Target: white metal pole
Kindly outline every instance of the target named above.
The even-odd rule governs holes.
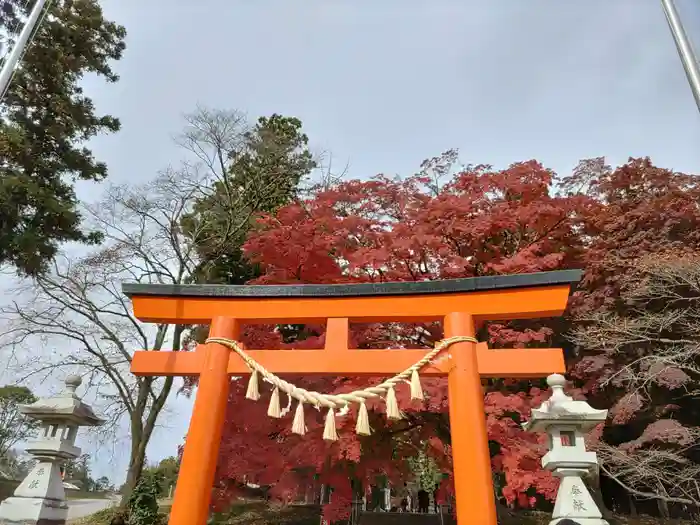
[[[662,5],[680,57],[699,111],[700,111],[700,67],[690,41],[681,22],[680,16],[676,8],[673,0],[661,0]]]
[[[2,102],[10,83],[15,69],[20,61],[29,39],[33,32],[46,3],[47,0],[37,0],[17,40],[5,62],[0,73],[0,102]]]

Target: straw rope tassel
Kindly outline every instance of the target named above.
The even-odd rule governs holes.
[[[327,441],[337,441],[338,439],[335,422],[335,414],[333,408],[330,408],[328,411],[325,422],[324,432],[323,435],[323,439]]]
[[[414,369],[411,375],[410,385],[411,397],[412,400],[424,400],[424,396],[419,376],[417,369]]]
[[[252,371],[246,395],[247,399],[258,400],[260,396],[258,382],[258,374],[267,382],[274,386],[268,410],[269,417],[280,418],[290,411],[292,398],[297,399],[298,403],[293,424],[293,431],[302,435],[306,430],[303,417],[303,404],[308,403],[319,409],[328,408],[323,437],[326,441],[334,441],[338,439],[335,423],[336,409],[341,416],[346,413],[351,403],[360,404],[356,432],[361,435],[369,435],[371,431],[369,425],[367,408],[365,404],[366,400],[385,396],[387,417],[391,419],[402,419],[403,416],[398,406],[395,389],[395,385],[406,382],[410,384],[412,399],[424,399],[418,373],[425,365],[434,364],[450,357],[448,356],[438,357],[441,352],[453,344],[463,342],[479,343],[477,339],[471,336],[455,336],[440,341],[419,360],[410,367],[383,382],[367,388],[346,393],[326,394],[297,387],[270,372],[248,355],[237,341],[225,338],[212,337],[207,339],[205,343],[216,343],[221,344],[234,351]],[[289,396],[288,403],[284,411],[280,410],[280,390]]]
[[[359,435],[367,436],[371,435],[371,428],[369,425],[369,421],[368,410],[364,401],[360,403],[357,419],[356,426],[356,433]]]
[[[299,435],[305,435],[306,431],[303,402],[299,401],[296,409],[292,427],[292,432]]]
[[[269,417],[276,418],[281,418],[280,397],[279,387],[275,386],[272,393],[267,413]]]
[[[402,419],[402,415],[399,408],[394,387],[390,386],[387,391],[386,398],[386,410],[387,418],[390,419],[397,420]]]
[[[284,409],[283,407],[281,410],[280,414],[280,418],[282,418],[286,416],[291,410],[292,402],[292,397],[290,393],[287,393],[287,404]]]
[[[249,381],[246,394],[246,399],[257,401],[261,398],[260,397],[258,382],[258,371],[252,368],[252,372]]]

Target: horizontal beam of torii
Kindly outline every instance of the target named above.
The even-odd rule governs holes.
[[[146,322],[184,324],[207,324],[217,317],[234,318],[246,324],[305,323],[325,323],[328,318],[346,318],[355,323],[386,322],[418,322],[443,321],[447,312],[468,310],[477,321],[541,318],[561,315],[570,292],[570,281],[580,279],[580,272],[576,270],[435,281],[321,285],[241,286],[211,285],[171,285],[123,284],[123,293],[133,299],[134,313],[139,320]]]
[[[423,282],[331,285],[248,286],[186,285],[181,286],[125,284],[122,291],[132,299],[135,316],[143,321],[177,324],[210,324],[209,337],[223,340],[237,340],[245,324],[327,323],[325,348],[320,350],[247,350],[248,355],[274,374],[391,376],[413,365],[426,355],[426,350],[390,349],[383,350],[349,349],[349,334],[351,323],[394,322],[443,322],[445,338],[463,338],[449,347],[433,363],[421,369],[421,375],[447,376],[452,448],[458,524],[465,525],[496,525],[496,518],[481,377],[537,377],[565,371],[561,349],[489,349],[485,343],[474,343],[477,327],[485,321],[542,318],[562,315],[573,287],[581,276],[581,271],[565,271]],[[225,345],[215,341],[197,347],[195,352],[135,352],[131,369],[137,375],[199,375],[197,394],[181,464],[169,525],[205,525],[224,422],[231,375],[249,374],[248,366]]]
[[[347,333],[348,319],[333,318],[328,320],[325,348],[316,350],[295,349],[291,350],[245,350],[249,356],[271,372],[278,374],[325,376],[343,374],[361,376],[381,376],[392,375],[406,369],[418,361],[426,354],[427,350],[388,349],[384,350],[369,349],[350,349],[342,341]],[[479,375],[483,378],[509,377],[516,378],[533,378],[546,376],[553,373],[565,373],[565,365],[562,350],[551,348],[507,349],[489,349],[486,343],[478,343],[476,350]],[[137,351],[132,361],[131,372],[139,376],[198,376],[205,366],[205,352],[167,352]],[[433,364],[421,369],[421,376],[448,376],[450,361],[440,356]],[[228,361],[227,374],[239,376],[250,374],[250,369],[237,354],[231,353]]]

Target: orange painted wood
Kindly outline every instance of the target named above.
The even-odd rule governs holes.
[[[484,409],[483,394],[478,364],[476,343],[457,343],[451,347],[451,366],[448,377],[448,388],[449,410],[457,522],[461,525],[496,525],[497,521],[489,448]],[[451,313],[445,317],[445,337],[462,335],[475,336],[474,317],[465,313]]]
[[[423,357],[428,350],[368,350],[340,348],[331,345],[327,350],[246,350],[252,358],[273,373],[284,375],[329,375],[390,376],[405,370]],[[565,373],[565,367],[562,349],[488,349],[486,343],[479,343],[477,355],[479,373],[482,378],[505,377],[522,378],[541,377],[554,373]],[[161,352],[139,351],[134,354],[131,367],[132,373],[139,376],[199,376],[203,361],[200,352]],[[240,357],[231,351],[226,371],[230,375],[246,375],[251,372]],[[448,368],[446,360],[420,370],[422,376],[447,376]],[[441,355],[452,353],[450,348]]]
[[[349,319],[345,318],[329,318],[326,322],[325,345],[326,350],[337,352],[347,351],[349,342]]]
[[[219,344],[207,344],[199,347],[195,353],[200,355],[200,371],[197,392],[178,476],[169,525],[204,525],[207,521],[219,450],[225,418],[230,380],[226,370],[230,352],[228,348]],[[237,321],[229,318],[215,318],[211,324],[210,335],[219,337],[234,338],[239,337],[240,327]],[[186,354],[180,354],[176,357],[181,357]]]
[[[355,322],[372,322],[391,321],[422,322],[442,320],[448,313],[456,311],[469,311],[475,319],[502,320],[560,316],[566,307],[570,289],[569,284],[528,288],[476,291],[448,294],[413,296],[339,297],[329,298],[218,298],[196,297],[132,296],[135,317],[146,322],[184,324],[206,324],[218,316],[236,318],[246,323],[297,323],[324,322],[329,318],[346,318]]]
[[[204,360],[202,353],[198,351],[194,352],[179,352],[161,351],[157,352],[149,351],[138,351],[134,353],[131,364],[131,372],[138,376],[198,376],[202,369]]]

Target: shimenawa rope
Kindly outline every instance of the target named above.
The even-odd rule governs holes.
[[[323,407],[328,408],[323,437],[326,441],[336,441],[338,437],[335,425],[335,411],[339,409],[338,415],[347,415],[351,403],[357,403],[359,407],[356,428],[356,433],[360,435],[371,435],[371,429],[369,425],[367,408],[365,403],[366,399],[385,396],[387,418],[397,420],[403,417],[398,405],[394,386],[401,382],[410,383],[411,399],[423,401],[424,397],[419,377],[418,371],[428,364],[444,350],[453,344],[461,342],[479,342],[472,336],[456,336],[441,340],[415,364],[398,374],[377,385],[360,390],[341,394],[325,394],[304,389],[287,382],[267,370],[248,355],[237,341],[225,338],[215,337],[208,338],[204,343],[216,343],[230,348],[242,358],[251,371],[246,398],[257,401],[260,397],[258,375],[262,376],[263,380],[274,386],[268,409],[268,416],[278,418],[285,416],[291,409],[292,397],[298,401],[292,427],[294,433],[304,435],[307,431],[304,421],[304,403],[310,404],[319,410]],[[280,390],[288,395],[288,404],[283,410],[280,406]]]

